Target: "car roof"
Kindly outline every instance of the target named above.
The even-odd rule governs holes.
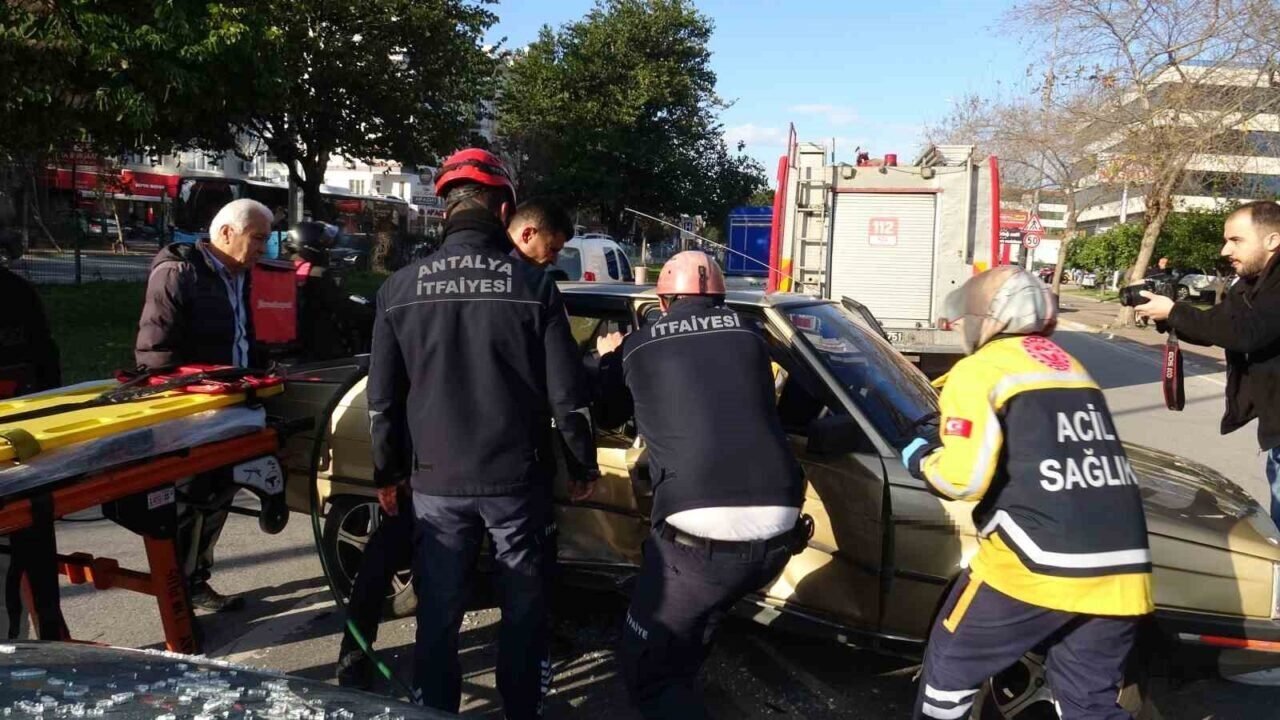
[[[640,285],[632,283],[578,282],[559,282],[558,287],[561,293],[567,296],[586,296],[657,300],[656,287],[653,283]],[[782,292],[767,293],[762,290],[731,290],[726,293],[726,301],[731,304],[761,307],[779,307],[814,304],[820,302],[834,302],[829,300],[808,295]]]
[[[588,235],[584,236],[576,236],[566,241],[566,245],[571,246],[578,244],[583,244],[583,241],[588,241],[592,243],[596,243],[607,244],[617,246],[617,242],[612,237],[601,235]]]

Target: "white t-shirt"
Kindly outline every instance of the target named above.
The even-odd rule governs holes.
[[[701,538],[729,541],[747,541],[769,539],[791,530],[795,525],[800,513],[799,508],[780,506],[746,506],[742,507],[717,507],[701,508],[675,513],[667,517],[665,522],[682,531]]]

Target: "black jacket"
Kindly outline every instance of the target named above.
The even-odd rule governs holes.
[[[226,284],[209,263],[200,248],[191,243],[172,243],[159,251],[152,263],[135,348],[135,359],[138,365],[153,368],[185,363],[232,364],[236,320]],[[251,310],[248,306],[250,273],[245,272],[243,285],[247,335],[252,359],[254,351]]]
[[[322,265],[310,264],[298,272],[305,272],[305,276],[299,278],[299,339],[306,361],[315,361],[346,357],[368,352],[373,318],[373,306],[359,304],[342,291],[331,269]]]
[[[697,508],[741,506],[802,506],[804,477],[778,417],[767,346],[759,331],[732,310],[714,304],[710,298],[684,298],[659,319],[627,336],[621,348],[601,358],[598,413],[602,427],[621,425],[633,412],[638,431],[646,443],[655,496],[650,520],[655,526],[671,514]]]
[[[0,335],[0,399],[57,387],[61,384],[58,348],[53,340],[41,300],[33,287],[23,278],[4,268],[0,268]]]
[[[473,496],[514,494],[548,489],[555,469],[551,430],[554,424],[583,471],[595,472],[596,462],[589,393],[563,301],[548,274],[510,256],[511,244],[502,225],[487,211],[463,211],[448,218],[441,250],[398,271],[387,280],[378,293],[367,395],[371,424],[375,482],[380,488],[410,478],[414,489],[425,494]]]
[[[1239,279],[1226,293],[1221,303],[1210,309],[1202,310],[1184,302],[1175,304],[1167,322],[1180,339],[1194,344],[1219,346],[1226,350],[1227,368],[1226,408],[1221,423],[1221,432],[1225,434],[1236,430],[1255,418],[1259,419],[1258,432],[1260,447],[1265,450],[1280,446],[1280,272],[1277,268],[1278,254],[1256,279]]]

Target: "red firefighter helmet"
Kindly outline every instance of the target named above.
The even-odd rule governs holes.
[[[500,159],[494,154],[479,148],[468,148],[456,152],[445,160],[436,176],[435,185],[436,195],[443,200],[454,185],[461,182],[473,182],[492,187],[504,188],[509,195],[512,203],[516,201],[515,190],[508,172]]]
[[[704,252],[694,250],[682,252],[675,255],[663,266],[657,281],[657,294],[661,296],[684,295],[724,295],[726,291],[724,276],[716,262]]]

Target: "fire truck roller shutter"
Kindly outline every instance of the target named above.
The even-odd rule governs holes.
[[[848,296],[866,305],[881,322],[889,325],[904,321],[930,323],[934,273],[936,196],[932,194],[888,193],[841,193],[836,196],[833,223],[831,298]]]

